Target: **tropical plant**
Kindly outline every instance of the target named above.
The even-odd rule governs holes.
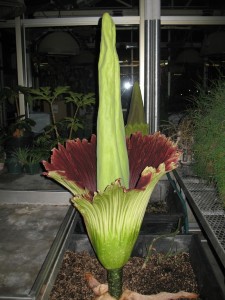
[[[80,128],[83,128],[83,125],[78,115],[80,109],[91,105],[95,103],[94,93],[84,94],[80,93],[76,93],[71,90],[69,86],[59,86],[53,89],[50,87],[41,87],[37,89],[29,88],[21,88],[28,98],[33,100],[33,102],[37,100],[45,102],[49,105],[50,114],[51,118],[51,124],[45,128],[45,132],[39,137],[46,140],[44,141],[54,140],[54,146],[59,142],[64,142],[64,140],[71,139],[75,136],[72,135]],[[54,104],[61,99],[66,103],[71,103],[74,107],[74,115],[71,117],[66,117],[59,121],[57,121],[54,111]],[[65,131],[69,131],[69,133],[65,136]],[[64,134],[60,134],[63,132]]]
[[[119,62],[115,46],[116,40],[115,26],[109,14],[105,13],[102,19],[102,31],[99,64],[99,107],[97,125],[97,140],[94,134],[89,142],[85,139],[68,140],[64,146],[59,144],[52,152],[51,162],[43,162],[46,171],[44,174],[66,187],[74,195],[72,202],[83,216],[90,240],[99,260],[108,272],[108,282],[110,299],[119,299],[122,293],[122,271],[130,256],[140,230],[141,225],[150,196],[159,179],[166,173],[177,167],[180,152],[174,143],[158,132],[151,135],[144,136],[139,132],[132,135],[126,139],[122,112],[120,90],[120,77]]]
[[[66,117],[65,120],[67,123],[67,127],[69,130],[68,140],[73,138],[73,132],[76,132],[79,128],[83,128],[83,125],[81,121],[78,117],[79,110],[87,106],[93,105],[95,102],[94,93],[82,94],[84,93],[76,93],[72,91],[69,91],[69,96],[65,97],[66,103],[71,103],[74,107],[74,115],[71,117]]]

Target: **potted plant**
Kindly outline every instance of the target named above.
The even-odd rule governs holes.
[[[33,141],[32,128],[35,124],[35,121],[20,113],[19,102],[19,95],[20,91],[19,87],[13,88],[8,87],[4,87],[0,93],[0,98],[2,102],[8,101],[14,105],[15,109],[15,115],[7,120],[8,123],[5,129],[4,144],[5,151],[7,156],[10,156],[10,152],[12,152],[15,148],[30,147]],[[28,103],[28,98],[26,98],[26,103]]]
[[[14,174],[21,174],[23,171],[24,162],[27,158],[28,152],[29,154],[29,149],[27,148],[19,148],[21,147],[17,148],[13,151],[10,152],[10,157],[9,155],[6,159],[6,165],[9,173]]]
[[[122,288],[122,273],[123,267],[129,259],[138,236],[147,205],[151,194],[156,184],[163,175],[177,167],[180,154],[177,145],[158,132],[151,135],[142,136],[140,132],[134,134],[126,139],[121,105],[119,62],[115,46],[115,26],[109,14],[105,13],[102,19],[102,31],[99,64],[99,106],[97,126],[97,136],[92,135],[90,142],[84,139],[68,140],[64,146],[59,144],[52,152],[51,162],[43,162],[46,171],[45,175],[55,180],[64,186],[74,195],[72,202],[83,216],[89,237],[98,259],[107,271],[108,287],[101,299],[119,299],[123,293]],[[197,298],[197,294],[184,293],[191,298]]]
[[[32,126],[34,126],[36,122],[29,118],[24,118],[24,116],[18,116],[20,117],[16,118],[15,122],[10,125],[9,126],[7,133],[7,135],[5,139],[4,146],[6,152],[10,157],[10,152],[12,152],[15,148],[30,147],[33,145],[33,141]]]
[[[41,170],[41,166],[40,164],[44,156],[43,155],[43,149],[34,147],[34,148],[29,149],[29,150],[25,159],[23,162],[24,167],[24,171],[28,174],[33,175],[39,173]]]

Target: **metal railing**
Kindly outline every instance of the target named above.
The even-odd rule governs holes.
[[[213,185],[209,185],[204,181],[194,176],[190,175],[190,169],[188,173],[188,168],[186,165],[184,169],[180,168],[177,170],[173,171],[174,176],[176,180],[183,192],[189,204],[195,215],[197,220],[205,233],[208,239],[211,243],[224,268],[225,266],[225,211],[222,202],[219,197],[217,191]]]

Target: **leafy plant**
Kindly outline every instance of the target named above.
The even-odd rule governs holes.
[[[69,130],[69,134],[68,139],[72,139],[73,135],[73,132],[76,132],[79,128],[83,128],[83,126],[79,118],[78,119],[78,114],[80,109],[91,105],[95,103],[94,93],[83,94],[81,93],[76,93],[72,91],[69,91],[69,96],[65,97],[66,101],[64,102],[68,103],[72,103],[74,107],[74,113],[73,117],[66,117],[65,120],[68,124],[67,127]]]
[[[83,128],[82,123],[78,116],[79,111],[80,109],[95,103],[94,93],[85,94],[72,92],[69,86],[59,86],[52,90],[50,87],[40,87],[39,89],[27,88],[22,88],[23,92],[30,98],[34,101],[39,100],[47,103],[49,106],[51,118],[51,125],[46,126],[44,134],[39,137],[45,141],[54,140],[54,147],[58,142],[62,142],[67,139],[72,139],[74,134],[79,128]],[[66,117],[59,121],[57,121],[54,111],[54,104],[61,99],[66,103],[71,103],[74,107],[74,115],[71,117]],[[69,130],[69,133],[64,137],[65,133]],[[64,134],[60,134],[63,132]]]
[[[203,88],[200,87],[200,95],[194,98],[194,102],[195,106],[192,112],[192,117],[194,120],[194,129],[193,133],[194,141],[194,146],[193,144],[195,162],[194,167],[196,174],[209,181],[215,182],[222,200],[225,202],[225,183],[224,179],[225,177],[225,146],[225,83],[223,79],[212,82],[210,92],[205,92]]]
[[[33,148],[34,149],[30,149],[30,150],[25,161],[24,160],[24,165],[30,165],[40,163],[45,156],[45,151],[44,153],[43,149]]]
[[[4,102],[8,101],[15,106],[15,117],[12,117],[14,118],[8,120],[7,128],[5,128],[5,132],[8,137],[10,136],[19,137],[23,136],[27,133],[32,131],[32,126],[36,125],[35,121],[29,118],[25,115],[22,115],[20,111],[19,100],[20,87],[11,88],[9,87],[4,87],[0,92],[0,102]],[[26,98],[26,103],[29,103],[30,98]]]
[[[35,121],[29,118],[24,118],[24,116],[20,116],[16,118],[15,122],[12,123],[9,127],[8,133],[10,136],[17,137],[21,137],[27,134],[28,133],[32,132],[32,125],[33,127],[36,123]]]
[[[32,101],[39,100],[47,102],[49,105],[52,124],[52,128],[54,131],[57,140],[59,140],[59,136],[60,137],[56,123],[56,118],[54,112],[54,105],[58,98],[63,95],[69,91],[69,87],[67,86],[58,86],[53,90],[49,87],[40,87],[39,89],[27,88],[23,88],[24,92],[30,97],[31,97]]]
[[[25,148],[20,148],[20,147],[18,148],[12,152],[11,153],[11,158],[15,160],[21,165],[23,166],[25,163],[29,154],[29,148],[23,147]]]

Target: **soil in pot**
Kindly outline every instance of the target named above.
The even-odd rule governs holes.
[[[168,206],[166,202],[167,201],[158,201],[152,202],[150,201],[146,209],[146,213],[157,214],[164,214],[168,213]]]
[[[124,287],[142,294],[155,294],[162,291],[173,292],[177,292],[181,290],[198,293],[198,287],[189,259],[189,253],[182,252],[175,255],[153,254],[149,261],[146,268],[141,269],[145,259],[138,257],[131,258],[124,268],[123,273]],[[87,272],[91,272],[97,280],[103,283],[107,282],[106,271],[100,264],[96,258],[90,256],[87,252],[77,253],[70,251],[66,251],[64,258],[63,263],[50,296],[50,300],[66,299],[81,300],[89,300],[93,298],[93,292],[88,286],[83,275]]]
[[[179,252],[179,253],[171,255],[170,254],[154,253],[148,261],[146,268],[142,269],[144,258],[138,257],[132,257],[125,266],[123,272],[123,287],[131,290],[136,291],[142,294],[154,294],[162,291],[173,292],[177,292],[181,290],[198,293],[198,288],[196,279],[190,262],[189,253],[183,252]],[[82,300],[93,299],[93,293],[86,283],[84,276],[86,272],[91,272],[96,279],[103,283],[107,281],[106,271],[100,264],[97,259],[85,251],[79,253],[67,250],[64,256],[63,262],[60,271],[57,276],[56,280],[49,299],[52,300],[65,299]]]

